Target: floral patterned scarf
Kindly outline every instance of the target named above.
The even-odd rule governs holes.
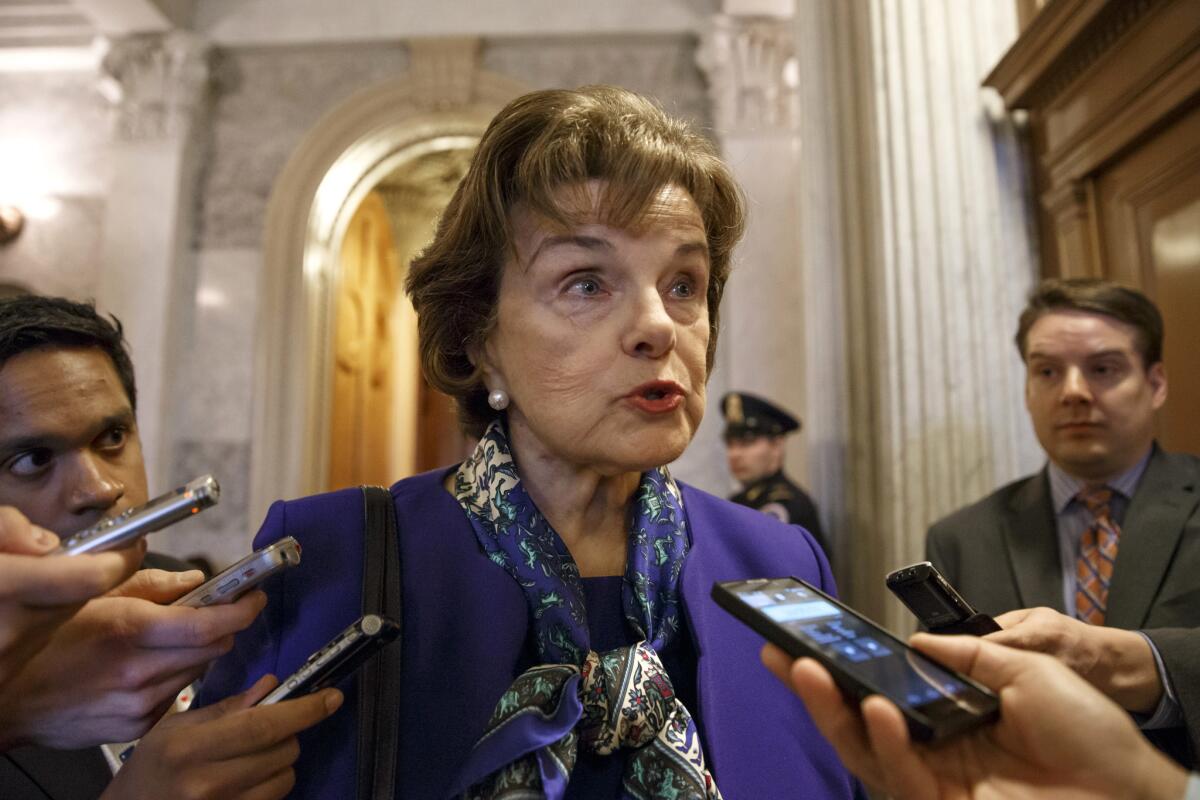
[[[664,467],[644,473],[632,502],[626,573],[622,589],[624,617],[641,639],[636,645],[599,654],[590,649],[583,588],[578,568],[563,541],[538,510],[519,480],[503,423],[497,420],[488,428],[471,457],[461,465],[455,477],[455,493],[488,557],[517,581],[525,594],[540,664],[519,676],[499,701],[458,782],[458,792],[471,800],[542,797],[557,800],[564,795],[580,745],[602,755],[630,747],[623,777],[623,796],[636,799],[665,797],[716,800],[722,797],[706,767],[695,723],[676,695],[658,654],[682,628],[678,579],[689,545],[680,492]]]

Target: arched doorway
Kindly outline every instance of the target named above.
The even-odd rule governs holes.
[[[340,279],[339,257],[348,226],[368,193],[404,165],[435,154],[473,148],[490,119],[506,102],[526,90],[518,82],[477,69],[477,40],[444,40],[413,41],[409,71],[395,80],[363,90],[324,116],[303,140],[277,179],[267,208],[260,311],[257,329],[250,516],[259,519],[272,499],[318,492],[328,485],[333,385],[335,303]]]
[[[401,288],[410,263],[432,239],[436,223],[467,168],[477,140],[468,137],[442,138],[435,145],[406,148],[384,162],[391,170],[369,191],[351,218],[338,254],[339,280],[335,292],[333,319],[334,341],[329,456],[325,488],[335,489],[364,484],[386,485],[397,479],[462,459],[470,446],[459,430],[453,400],[430,387],[422,375],[418,359],[416,314]]]

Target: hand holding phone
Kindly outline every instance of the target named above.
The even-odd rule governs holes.
[[[291,767],[300,751],[294,736],[330,716],[341,704],[343,695],[335,690],[302,698],[293,703],[254,708],[254,701],[274,686],[273,679],[264,677],[248,690],[213,705],[165,717],[143,737],[100,800],[137,800],[194,796],[195,786],[204,786],[204,797],[283,797],[295,780]]]
[[[803,580],[790,578],[758,579],[713,584],[712,595],[717,604],[795,658],[807,656],[821,662],[844,692],[859,700],[874,693],[885,696],[900,708],[913,738],[922,741],[940,741],[997,719],[999,705],[996,696],[984,687],[922,655],[874,623]]]
[[[200,607],[232,602],[276,573],[300,563],[301,547],[293,537],[286,537],[249,555],[174,602],[173,605]]]
[[[992,617],[978,612],[966,601],[928,560],[895,570],[886,576],[886,585],[931,633],[982,635],[1002,630]]]
[[[176,607],[169,603],[201,583],[199,572],[176,573],[146,568],[105,595],[90,601],[60,627],[45,648],[34,656],[9,684],[8,701],[0,708],[4,731],[25,743],[33,742],[57,749],[76,749],[106,742],[125,742],[138,738],[172,704],[179,691],[204,674],[210,662],[229,651],[229,638],[251,625],[267,601],[261,592],[250,592],[235,602],[201,608]]]
[[[129,551],[76,558],[41,558],[43,554],[57,546],[57,537],[31,523],[16,507],[0,506],[0,613],[0,707],[4,704],[4,686],[8,680],[25,668],[31,658],[47,644],[56,630],[74,615],[82,605],[92,598],[113,589],[133,572],[141,558],[141,553]],[[0,730],[0,747],[3,747],[3,732]]]
[[[50,551],[51,555],[76,555],[82,553],[97,553],[125,547],[147,534],[159,530],[216,504],[220,494],[219,483],[210,475],[204,475],[141,506],[128,510],[117,516],[100,522],[63,540],[57,549]]]
[[[256,705],[270,705],[292,697],[302,696],[337,684],[365,663],[373,655],[397,637],[400,632],[400,625],[391,619],[378,615],[368,614],[357,620],[322,648],[310,656],[300,668],[260,701]]]
[[[770,644],[763,649],[763,661],[777,677],[799,695],[813,719],[849,769],[870,786],[898,799],[924,797],[1017,797],[1056,800],[1062,796],[1182,798],[1187,777],[1184,771],[1150,746],[1123,712],[1068,668],[1052,659],[1008,648],[979,637],[916,635],[910,641],[922,653],[962,672],[999,694],[1004,708],[996,724],[931,748],[913,745],[902,712],[884,697],[871,697],[861,704],[848,701],[827,670],[813,661],[797,661]]]

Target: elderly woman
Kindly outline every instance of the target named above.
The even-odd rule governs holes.
[[[832,592],[827,562],[808,534],[673,481],[665,466],[682,454],[701,422],[718,329],[718,308],[744,218],[739,190],[708,142],[640,96],[616,88],[590,87],[572,91],[540,91],[515,99],[491,124],[428,249],[412,265],[407,287],[419,317],[421,359],[428,381],[457,399],[463,428],[480,442],[465,463],[401,481],[391,488],[399,527],[403,614],[398,798],[533,797],[839,798],[852,795],[851,780],[800,704],[757,662],[761,640],[710,602],[713,581],[794,573]],[[304,564],[280,577],[263,617],[206,681],[204,695],[214,699],[244,687],[264,672],[289,673],[312,651],[357,616],[362,563],[363,496],[353,489],[273,506],[255,546],[292,534],[304,542]],[[302,736],[295,797],[354,797],[358,706],[350,685],[345,710]]]

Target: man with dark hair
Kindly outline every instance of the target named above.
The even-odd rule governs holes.
[[[147,501],[146,477],[135,423],[136,389],[131,361],[123,343],[121,326],[102,319],[92,306],[58,298],[28,296],[0,300],[0,463],[0,504],[18,508],[35,524],[64,536]]]
[[[95,745],[141,738],[170,706],[181,689],[202,675],[209,662],[231,648],[233,635],[251,623],[266,602],[262,592],[253,592],[228,605],[196,609],[168,605],[201,583],[201,573],[143,569],[102,597],[88,601],[50,634],[46,645],[0,686],[0,795],[4,800],[96,798],[110,782],[115,761]],[[147,484],[134,410],[136,395],[132,365],[117,322],[104,320],[92,306],[61,299],[26,296],[0,300],[0,517],[6,530],[44,529],[64,537],[147,501]],[[328,715],[330,696],[278,712],[246,708],[265,690],[261,685],[250,696],[235,698],[219,709],[178,715],[149,734],[104,797],[182,797],[181,785],[200,779],[213,788],[216,796],[230,796],[227,778],[246,790],[269,778],[278,786],[290,779],[289,759],[279,760],[279,750],[295,732]],[[218,775],[211,769],[213,760],[237,758],[251,770]],[[229,730],[255,728],[263,736],[229,737]]]
[[[728,498],[733,502],[753,508],[776,517],[785,523],[799,525],[809,531],[829,558],[829,553],[815,505],[806,492],[784,473],[785,437],[801,428],[801,422],[785,410],[765,399],[746,392],[729,392],[721,399],[721,409],[725,422],[724,437],[729,470],[742,485],[742,491]]]
[[[931,526],[926,542],[927,556],[980,611],[998,616],[1005,630],[992,635],[998,642],[1057,655],[1133,713],[1157,744],[1185,764],[1195,764],[1195,744],[1200,741],[1200,636],[1193,631],[1200,622],[1200,458],[1164,452],[1154,441],[1154,415],[1167,398],[1167,378],[1162,359],[1163,323],[1155,304],[1137,291],[1096,279],[1047,280],[1037,287],[1020,319],[1016,342],[1026,367],[1026,403],[1037,438],[1048,456],[1048,466]]]

